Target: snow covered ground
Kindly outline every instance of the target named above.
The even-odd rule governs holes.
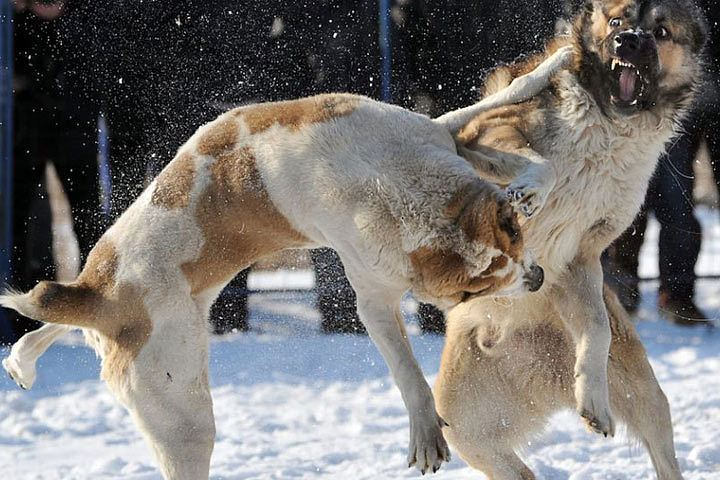
[[[210,474],[216,479],[275,479],[298,478],[387,479],[419,477],[418,472],[404,468],[408,434],[407,417],[400,398],[377,351],[365,336],[327,336],[319,333],[317,313],[313,310],[311,293],[274,293],[254,296],[251,300],[253,332],[213,339],[211,357],[211,378],[217,424],[217,441]],[[52,348],[40,362],[38,379],[33,390],[23,393],[7,378],[0,378],[0,479],[160,479],[150,454],[126,413],[98,381],[99,363],[92,352],[73,337]],[[655,284],[646,283],[638,326],[657,376],[671,403],[679,459],[686,479],[720,479],[720,331],[688,330],[659,321],[655,308]],[[629,444],[623,437],[607,440],[586,432],[572,412],[555,416],[543,436],[528,446],[525,458],[540,479],[654,479],[649,459],[642,448]],[[431,383],[437,373],[443,338],[420,335],[411,327],[415,352]],[[706,229],[715,239],[705,245],[699,271],[720,274],[720,224],[706,211],[702,216]],[[715,316],[720,316],[720,281],[701,281],[698,288],[699,303]],[[434,477],[440,479],[483,478],[455,458]],[[307,273],[278,278],[255,276],[255,284],[307,282]],[[653,275],[655,252],[648,241],[641,268],[644,275]],[[650,237],[657,235],[657,228],[650,228]]]

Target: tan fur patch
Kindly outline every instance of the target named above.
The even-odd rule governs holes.
[[[312,124],[326,122],[332,119],[346,116],[353,112],[359,102],[358,98],[349,95],[327,94],[297,100],[259,104],[237,109],[236,114],[243,119],[251,134],[261,132],[276,124],[296,132],[303,127]]]
[[[465,234],[469,241],[476,241],[480,243],[497,249],[506,254],[516,262],[520,262],[524,254],[522,238],[517,238],[515,242],[501,224],[501,220],[510,223],[520,231],[512,209],[506,203],[501,207],[495,190],[481,181],[476,181],[459,190],[447,206],[445,210],[447,216],[456,220],[458,226]]]
[[[508,265],[509,261],[507,255],[498,255],[492,259],[490,266],[485,270],[484,269],[483,274],[487,275],[492,274],[499,270],[504,269]]]
[[[470,280],[468,273],[469,267],[461,256],[455,252],[427,247],[422,247],[410,253],[409,257],[416,276],[415,281],[420,283],[426,292],[433,296],[447,298],[455,298],[456,301],[460,301],[461,295]]]
[[[601,41],[616,29],[609,25],[609,21],[614,18],[619,18],[625,23],[634,23],[636,19],[636,0],[605,0],[600,9],[596,8],[593,12],[591,30],[593,36],[597,41]]]
[[[95,314],[98,324],[97,329],[105,338],[103,366],[101,375],[104,380],[110,383],[116,383],[121,381],[130,365],[147,341],[152,331],[152,322],[143,302],[143,292],[134,285],[120,281],[116,277],[118,265],[118,254],[112,242],[103,238],[92,251],[85,266],[77,281],[78,285],[90,288],[103,299]]]
[[[123,381],[126,371],[147,341],[152,331],[152,323],[143,303],[143,293],[134,285],[117,280],[118,254],[112,242],[103,236],[90,253],[86,264],[77,280],[70,284],[61,284],[54,282],[42,282],[30,293],[38,308],[39,317],[52,322],[93,329],[99,335],[103,359],[102,378],[113,385]]]
[[[680,75],[684,78],[678,78],[678,82],[687,82],[686,74],[687,76],[691,72],[683,72],[685,59],[687,54],[684,49],[684,48],[674,42],[665,41],[658,43],[658,52],[661,70],[669,75]]]
[[[309,240],[292,227],[288,221],[274,206],[268,195],[256,166],[254,154],[248,146],[226,151],[219,156],[210,168],[212,180],[200,199],[196,211],[196,217],[204,236],[204,244],[198,258],[181,266],[194,294],[228,281],[239,271],[266,255],[288,248],[295,248],[308,244]]]
[[[448,298],[460,301],[464,292],[489,294],[506,286],[509,282],[509,277],[497,278],[491,274],[487,275],[483,272],[481,276],[473,277],[469,275],[470,267],[460,254],[451,251],[429,247],[421,247],[410,253],[409,257],[415,273],[415,284],[421,284],[426,293],[436,297]]]
[[[457,136],[458,141],[470,148],[478,144],[487,145],[502,151],[512,152],[518,148],[527,147],[527,142],[521,132],[526,130],[531,114],[538,109],[538,100],[518,104],[499,108],[485,112],[477,116],[462,129]]]
[[[239,125],[232,117],[224,116],[208,125],[207,131],[202,134],[197,143],[197,152],[202,155],[207,155],[217,157],[227,150],[232,148],[238,139],[239,133]]]
[[[187,152],[181,152],[159,175],[156,181],[156,185],[151,198],[151,204],[168,209],[179,209],[187,207],[190,201],[190,197],[195,179],[195,169],[193,156]]]

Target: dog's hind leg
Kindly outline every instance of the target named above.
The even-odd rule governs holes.
[[[150,308],[149,312],[153,322],[153,330],[147,342],[127,370],[123,378],[108,382],[111,388],[127,407],[155,454],[165,479],[186,480],[208,479],[209,466],[214,444],[215,428],[208,376],[208,336],[205,320],[191,298],[174,298],[164,301],[165,308]]]
[[[606,285],[604,295],[610,319],[610,324],[613,331],[608,368],[610,398],[613,410],[622,422],[628,426],[628,433],[638,438],[648,450],[659,480],[677,480],[682,479],[674,448],[672,423],[668,402],[655,377],[643,347],[628,316],[614,294]]]
[[[494,450],[476,445],[468,445],[463,450],[461,454],[462,459],[470,466],[486,474],[490,480],[535,480],[535,476],[531,470],[525,464],[510,448],[498,450]]]
[[[11,349],[10,355],[2,361],[3,368],[7,371],[11,378],[23,389],[30,389],[34,384],[36,377],[36,362],[57,339],[73,329],[73,327],[59,324],[45,324],[40,328],[25,334],[15,343]]]

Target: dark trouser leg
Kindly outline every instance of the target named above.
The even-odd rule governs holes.
[[[697,137],[690,131],[694,126],[687,125],[688,133],[679,137],[670,149],[667,156],[661,159],[655,180],[657,193],[654,200],[653,209],[656,217],[661,226],[659,238],[659,255],[660,289],[676,300],[691,301],[694,294],[695,276],[694,268],[700,251],[701,241],[701,227],[694,213],[694,204],[692,195],[694,182],[693,163],[698,146]]]
[[[248,297],[247,286],[247,280],[250,269],[246,269],[239,273],[223,290],[214,304],[211,310],[210,319],[214,333],[221,334],[228,333],[234,331],[246,331],[249,329],[248,316],[248,308],[247,301]]]
[[[32,96],[25,94],[16,96],[15,110],[14,165],[13,188],[13,249],[11,259],[12,276],[10,280],[12,287],[25,291],[33,288],[38,281],[55,278],[55,268],[52,256],[51,213],[45,183],[45,161],[40,134],[41,126],[40,110],[41,104]],[[6,316],[11,322],[15,334],[19,336],[38,327],[40,324],[11,310],[5,309]]]
[[[316,277],[317,307],[322,317],[321,326],[322,330],[327,333],[364,333],[365,330],[359,319],[356,309],[356,296],[345,275],[344,269],[337,255],[333,250],[324,248],[311,251],[311,256],[315,267]]]
[[[64,134],[57,139],[57,151],[53,155],[52,159],[70,204],[74,231],[76,235],[80,252],[81,265],[83,265],[90,251],[106,228],[107,221],[101,212],[98,164],[97,159],[97,138],[96,129],[98,113],[94,111],[82,112],[82,116],[75,114],[72,119],[65,117],[59,127]]]
[[[703,127],[704,129],[703,133],[707,144],[715,181],[720,193],[720,111],[716,110],[715,111],[706,113],[704,117]],[[720,110],[720,104],[715,107]]]

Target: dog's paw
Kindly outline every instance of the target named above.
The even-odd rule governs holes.
[[[577,410],[589,430],[594,433],[600,434],[606,437],[615,435],[615,424],[610,409],[606,393],[601,391],[590,391],[576,388],[576,398],[578,399]],[[581,384],[584,382],[577,382]]]
[[[408,458],[408,468],[415,466],[423,474],[430,472],[434,473],[439,470],[443,462],[449,462],[451,458],[449,448],[442,433],[442,427],[447,426],[446,422],[435,413],[434,418],[426,416],[411,416],[410,421],[410,442]]]
[[[533,217],[544,205],[548,195],[546,191],[532,182],[528,182],[520,180],[509,185],[506,189],[506,195],[511,205],[516,212],[527,218]]]
[[[36,373],[35,364],[30,362],[23,362],[11,353],[11,355],[2,361],[2,365],[10,377],[21,388],[25,390],[32,388],[36,378]]]

